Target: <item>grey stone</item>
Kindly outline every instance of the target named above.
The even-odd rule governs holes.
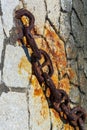
[[[47,3],[47,9],[48,17],[55,27],[56,27],[56,28],[58,32],[59,24],[60,10],[60,0],[48,0],[46,1]]]
[[[72,35],[71,34],[67,42],[66,43],[66,49],[67,57],[68,59],[72,59],[77,57],[77,51],[78,51],[76,47],[76,44]]]
[[[70,27],[70,18],[68,13],[62,13],[61,11],[60,22],[60,34],[64,41],[67,41],[68,38],[70,33],[71,28]]]
[[[84,0],[84,13],[87,14],[87,0]]]
[[[75,12],[73,10],[72,13],[71,18],[72,30],[73,34],[77,43],[76,46],[80,47],[84,45],[84,34],[83,31],[84,33],[84,28],[83,27],[80,23],[77,17]]]
[[[70,79],[72,84],[77,85],[78,85],[78,71],[77,60],[76,62],[73,58],[73,60],[68,60],[68,66],[71,67],[74,73],[74,76]]]
[[[65,11],[70,12],[72,9],[72,0],[61,0],[61,6],[64,12]]]
[[[82,49],[78,49],[78,69],[83,69],[84,67],[84,53]]]
[[[70,92],[69,96],[72,102],[76,104],[79,104],[80,102],[80,93],[78,87],[73,86],[75,85],[69,85],[71,86],[70,91]]]
[[[7,93],[3,93],[0,98],[0,107],[1,105],[0,110],[0,130],[20,130],[18,129],[25,130],[29,130],[28,125],[28,113],[27,109],[26,94],[24,93],[17,93],[13,92],[9,92]]]
[[[87,78],[86,78],[83,70],[79,70],[78,75],[79,73],[79,81],[81,90],[86,93],[87,91]]]
[[[1,18],[0,16],[0,62],[1,64],[1,59],[3,47],[4,36],[3,32],[3,28]]]
[[[84,60],[84,72],[87,79],[87,60]]]
[[[81,0],[76,1],[78,0],[73,0],[73,7],[77,13],[78,16],[82,23],[84,24],[84,6],[82,2],[81,1]],[[78,5],[79,5],[79,6],[78,7]]]
[[[15,47],[11,45],[7,45],[6,47],[5,58],[3,72],[3,80],[7,86],[14,87],[12,86],[19,87],[27,87],[27,86],[29,83],[29,77],[31,77],[31,73],[32,69],[31,70],[31,65],[27,60],[26,56],[22,48],[23,47]]]
[[[1,6],[3,14],[2,19],[3,17],[3,27],[7,36],[9,37],[9,32],[11,28],[12,28],[14,24],[13,23],[13,18],[14,10],[19,3],[19,0],[14,0],[16,1],[12,0],[1,0]]]
[[[87,58],[87,41],[85,40],[85,44],[84,44],[84,58]],[[87,36],[86,36],[87,37]],[[87,39],[87,38],[86,38]]]
[[[24,3],[26,3],[26,7],[32,14],[33,12],[33,14],[35,18],[35,24],[37,32],[37,33],[42,34],[43,34],[45,21],[46,13],[45,5],[43,0],[24,0]]]

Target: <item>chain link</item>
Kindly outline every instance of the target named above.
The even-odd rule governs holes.
[[[30,47],[32,49],[33,53],[32,52],[31,57],[32,69],[34,74],[37,78],[41,86],[43,82],[46,85],[44,86],[49,88],[51,93],[49,98],[51,102],[53,108],[59,113],[63,112],[66,116],[65,120],[69,122],[72,126],[76,127],[78,126],[80,130],[85,130],[84,125],[85,120],[86,118],[86,114],[83,108],[79,107],[78,106],[71,109],[70,104],[70,100],[67,94],[64,90],[60,89],[56,89],[55,85],[51,77],[52,76],[54,71],[53,67],[52,62],[48,54],[44,50],[38,49],[37,45],[31,33],[31,31],[34,27],[35,18],[34,17],[30,12],[25,9],[21,9],[17,11],[16,10],[15,16],[17,20],[18,18],[21,22],[22,26],[21,28],[19,24],[18,32],[19,31],[18,35],[18,39],[20,40],[23,45],[24,43],[23,38],[25,35],[27,43],[26,47]],[[25,16],[28,18],[29,22],[29,23],[25,21],[25,25],[22,18]],[[43,66],[44,67],[47,66],[49,71],[48,72],[48,73],[43,70]],[[41,65],[40,61],[42,57],[44,57],[44,61]],[[60,115],[61,117],[61,114]]]

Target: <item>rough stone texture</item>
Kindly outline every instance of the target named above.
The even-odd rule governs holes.
[[[4,37],[2,24],[1,17],[0,15],[0,64],[1,62],[1,58],[3,46],[3,41]]]
[[[79,48],[81,49],[78,49],[78,69],[80,69],[80,70],[84,68],[84,54],[83,49]]]
[[[68,0],[64,1],[66,0],[61,0],[61,6],[63,11],[65,11],[70,12],[72,8],[72,0]]]
[[[77,77],[78,73],[78,70],[77,61],[76,61],[73,59],[68,61],[68,66],[72,68],[74,72],[74,77],[71,78],[71,82],[76,85],[78,85],[78,75]]]
[[[26,58],[22,58],[25,57],[25,54],[22,48],[20,47],[16,47],[9,45],[7,45],[6,49],[5,58],[3,72],[3,80],[7,86],[14,87],[12,86],[19,87],[27,87],[27,86],[29,82],[29,78],[31,74],[31,65],[28,63],[27,65],[25,62],[27,62]],[[29,68],[27,72],[27,68],[24,67],[28,66]],[[24,62],[25,64],[23,64]],[[25,68],[22,68],[23,67]]]
[[[8,92],[7,94],[5,93],[2,94],[0,98],[0,107],[1,105],[0,110],[0,130],[20,130],[18,129],[24,130],[28,130],[28,113],[27,108],[26,95],[23,93]]]
[[[87,1],[85,0],[84,1],[84,14],[87,14]]]
[[[35,17],[35,25],[37,33],[43,35],[44,31],[44,26],[47,21],[56,34],[60,35],[65,44],[62,41],[63,50],[59,48],[58,52],[62,52],[66,55],[65,59],[69,60],[67,67],[71,66],[76,73],[74,78],[70,79],[70,91],[69,95],[72,101],[78,103],[74,105],[71,104],[72,107],[77,105],[80,101],[82,106],[86,109],[87,105],[87,68],[87,0],[50,0],[19,0],[21,1],[15,0],[1,0],[0,10],[3,14],[1,19],[0,17],[0,58],[2,55],[2,59],[0,65],[1,79],[3,76],[2,82],[0,86],[0,104],[0,129],[3,130],[6,128],[6,130],[15,130],[19,129],[28,130],[28,129],[33,130],[44,130],[42,129],[49,130],[73,130],[73,128],[62,121],[59,117],[58,113],[53,109],[49,109],[47,102],[41,89],[37,89],[38,83],[34,81],[35,83],[30,86],[29,87],[31,75],[31,66],[29,62],[28,63],[29,57],[27,54],[27,49],[26,51],[25,47],[23,51],[22,47],[16,47],[12,46],[17,42],[13,40],[15,34],[13,30],[14,25],[13,22],[14,10],[24,7],[33,13]],[[52,43],[57,40],[53,33],[51,32],[49,41]],[[30,92],[26,94],[26,98],[23,93],[23,89],[27,91],[28,88]],[[54,42],[58,43],[58,47],[61,48],[60,42]],[[15,92],[8,92],[9,91],[8,87]],[[3,29],[4,27],[5,40],[4,40]],[[38,39],[36,43],[41,43]],[[3,40],[5,45],[3,47]],[[83,12],[83,7],[84,9],[84,15]],[[3,53],[1,52],[3,48]],[[57,83],[59,79],[58,76]],[[65,81],[64,79],[60,81]],[[79,83],[79,88],[77,87]],[[63,87],[66,89],[66,86]],[[7,92],[9,93],[3,93]],[[84,3],[84,8],[83,6]],[[28,112],[27,110],[28,107]]]
[[[84,45],[84,34],[83,31],[84,33],[84,28],[83,27],[80,23],[77,17],[75,12],[73,10],[72,12],[71,18],[72,30],[73,34],[77,43],[77,44],[75,45],[79,47]]]
[[[78,0],[73,0],[73,6],[79,18],[84,25],[84,19],[83,21],[84,17],[84,10],[83,6],[84,6],[81,1],[81,0],[76,1]],[[79,5],[79,6],[78,7],[78,5]]]
[[[40,89],[40,85],[38,88],[38,82],[36,87],[35,85],[31,86],[30,85],[29,98],[29,104],[30,118],[30,126],[29,126],[31,130],[37,130],[38,127],[38,130],[50,130],[51,125],[50,123],[50,119],[48,105],[46,99],[45,101],[45,97],[43,93],[41,87]],[[34,79],[34,83],[35,81],[37,82],[35,78]]]
[[[46,13],[45,4],[43,0],[33,0],[35,1],[31,0],[26,0],[25,2],[27,6],[27,9],[31,11],[35,17],[35,23],[37,30],[37,31],[39,34],[43,34],[44,28],[45,19]]]
[[[9,36],[9,32],[13,26],[13,18],[14,10],[19,3],[19,0],[14,0],[16,1],[12,0],[1,0],[1,6],[3,14],[2,19],[3,17],[3,27],[7,36]]]
[[[67,13],[62,13],[61,11],[60,22],[60,33],[61,37],[65,40],[63,41],[67,41],[68,38],[70,33],[70,25],[69,14]]]
[[[76,44],[72,35],[71,34],[67,42],[66,43],[66,48],[67,58],[69,59],[73,59],[77,57],[77,53],[78,49],[76,48]]]
[[[87,87],[87,80],[83,71],[84,70],[79,70],[79,74],[78,72],[79,76],[79,81],[81,89],[85,94],[87,90],[87,89],[86,85]]]
[[[47,11],[48,17],[53,24],[57,30],[58,32],[59,24],[60,10],[60,0],[47,0]],[[55,14],[56,14],[56,15],[55,16]]]

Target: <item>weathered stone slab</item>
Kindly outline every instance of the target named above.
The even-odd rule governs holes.
[[[12,0],[1,0],[1,6],[3,14],[2,16],[3,20],[3,27],[7,36],[9,37],[9,32],[13,26],[13,16],[14,10],[19,3],[19,0],[14,0],[16,1]]]
[[[82,29],[84,29],[82,25],[80,23],[74,11],[72,11],[71,19],[72,29],[73,34],[77,43],[76,45],[79,47],[83,46],[84,44],[84,32],[83,34],[84,30]]]
[[[84,6],[82,2],[81,1],[81,0],[76,1],[78,0],[73,0],[73,6],[75,10],[76,11],[79,18],[84,25],[84,19],[83,21],[84,17]],[[78,7],[78,5],[79,5],[79,6]]]
[[[27,108],[26,95],[23,93],[7,92],[9,93],[3,93],[0,98],[0,107],[1,105],[0,110],[0,130],[20,130],[18,129],[25,130],[29,130],[28,127],[28,113]]]
[[[84,67],[84,53],[82,49],[80,49],[82,48],[78,49],[78,69],[83,69]]]
[[[16,47],[9,45],[7,45],[6,49],[5,58],[3,72],[3,80],[7,86],[14,87],[12,86],[19,87],[27,87],[27,86],[29,82],[29,77],[30,79],[32,68],[31,70],[31,65],[28,61],[26,56],[22,48],[20,47]]]
[[[33,12],[33,14],[35,18],[35,23],[36,29],[39,34],[43,34],[45,20],[46,14],[45,4],[43,0],[24,0],[25,4],[26,2],[26,7],[32,14]]]
[[[66,44],[66,49],[67,57],[68,59],[72,59],[77,57],[77,51],[78,51],[76,47],[76,44],[73,37],[72,36],[71,34]]]
[[[87,0],[84,0],[84,12],[87,16]]]
[[[73,72],[73,74],[70,80],[71,80],[71,83],[75,85],[78,85],[78,69],[77,62],[73,59],[74,60],[69,60],[68,62],[68,66],[72,68]]]
[[[65,11],[70,12],[72,8],[72,0],[61,0],[61,6],[63,11]]]
[[[48,17],[53,24],[56,28],[58,31],[59,26],[59,22],[60,12],[60,0],[48,0],[46,1],[47,5],[47,9]]]
[[[84,72],[87,79],[87,60],[84,60]]]
[[[64,41],[66,41],[68,39],[70,32],[70,21],[69,14],[67,13],[62,13],[61,11],[60,22],[60,34]]]
[[[78,72],[79,76],[79,81],[81,89],[85,94],[87,91],[87,86],[86,88],[87,84],[87,79],[86,78],[83,70],[79,70],[79,74]]]
[[[30,86],[29,93],[29,103],[30,119],[30,130],[50,130],[51,126],[50,117],[49,109],[47,101],[41,87],[38,82],[35,76],[32,76],[32,80],[31,81],[32,85]]]

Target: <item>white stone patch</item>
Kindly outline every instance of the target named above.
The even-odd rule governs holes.
[[[35,24],[37,28],[37,32],[40,34],[43,34],[45,20],[46,12],[45,7],[44,0],[25,0],[26,6],[27,4],[27,9],[34,15],[35,19]]]
[[[30,117],[30,127],[31,129],[29,130],[50,130],[51,125],[50,122],[50,118],[48,105],[44,95],[44,93],[42,93],[38,95],[35,96],[34,93],[35,90],[32,85],[29,92],[29,103]],[[38,83],[37,85],[37,89],[41,89],[39,88],[38,87]]]
[[[70,12],[72,9],[72,0],[61,0],[61,6],[64,11]]]
[[[2,19],[3,17],[3,26],[6,34],[9,38],[9,32],[13,26],[13,16],[14,10],[19,3],[19,0],[1,0],[1,5],[3,14]]]
[[[3,42],[4,38],[3,30],[1,18],[0,16],[0,64],[1,62],[1,58],[3,46]]]
[[[23,93],[7,92],[9,93],[3,93],[0,98],[0,130],[28,130],[28,115],[27,108],[26,95]]]
[[[68,38],[70,33],[70,25],[69,14],[67,13],[62,13],[61,11],[60,24],[60,34],[61,36],[64,40],[65,42]]]
[[[3,80],[7,86],[14,87],[12,86],[19,87],[27,87],[27,86],[29,82],[29,76],[31,76],[31,65],[30,68],[30,72],[29,74],[26,70],[22,69],[22,74],[19,73],[19,69],[18,66],[20,62],[22,57],[25,56],[24,50],[20,47],[16,47],[9,45],[7,45],[6,49],[5,58],[3,72]]]
[[[60,12],[60,0],[47,0],[46,3],[47,1],[47,5],[48,17],[54,25],[58,31],[59,26],[59,22]]]

